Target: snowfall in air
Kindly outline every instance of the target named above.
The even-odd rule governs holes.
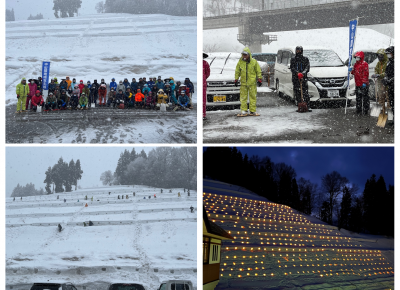
[[[197,217],[196,191],[190,191],[190,195],[181,188],[162,189],[136,185],[81,189],[73,192],[29,197],[6,199],[6,289],[29,289],[33,282],[56,281],[72,282],[79,289],[106,289],[106,285],[111,282],[137,282],[142,284],[148,289],[157,289],[162,281],[180,279],[191,280],[194,286],[197,282]],[[84,226],[84,221],[87,225],[90,220],[95,226]],[[57,224],[62,226],[63,230],[58,232]],[[194,206],[194,213],[189,209]]]
[[[234,240],[224,241],[221,250],[221,277],[216,289],[303,289],[307,290],[318,289],[394,289],[394,239],[375,235],[358,234],[329,225],[311,216],[306,215],[284,205],[273,203],[241,187],[216,181],[205,180],[203,187],[204,194],[203,200],[210,219],[220,226],[233,236]]]

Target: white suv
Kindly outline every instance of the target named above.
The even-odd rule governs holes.
[[[210,75],[207,81],[207,92],[206,107],[210,108],[225,109],[232,107],[240,107],[240,79],[237,88],[234,83],[236,65],[241,57],[241,53],[219,52],[215,53],[208,53],[209,57],[205,60],[210,64]],[[266,70],[269,65],[265,62],[258,61],[261,70]]]
[[[348,68],[334,51],[330,49],[318,47],[303,47],[303,55],[309,59],[310,63],[310,70],[307,75],[308,79],[308,92],[310,96],[310,101],[313,106],[316,102],[320,103],[330,101],[340,101],[343,105],[346,98],[347,84]],[[294,93],[292,81],[292,73],[290,69],[290,60],[295,54],[295,47],[289,47],[278,50],[275,68],[275,85],[276,91],[280,96],[287,95],[297,103],[294,97]],[[350,77],[350,86],[348,104],[355,98],[355,84],[352,74]]]

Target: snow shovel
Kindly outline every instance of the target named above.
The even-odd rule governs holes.
[[[298,103],[298,112],[301,113],[308,112],[307,104],[308,103],[304,102],[303,98],[302,83],[302,81],[304,80],[300,79],[301,98],[301,102]]]
[[[383,128],[385,127],[388,116],[386,113],[385,103],[383,103],[382,111],[381,112],[378,118],[377,126]]]
[[[379,117],[380,111],[380,107],[377,101],[378,89],[378,82],[376,79],[375,84],[375,94],[376,102],[374,103],[372,103],[371,111],[370,112],[370,116],[373,117]]]

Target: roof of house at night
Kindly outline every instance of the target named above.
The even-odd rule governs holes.
[[[219,238],[222,240],[233,239],[233,237],[220,227],[213,222],[208,219],[207,213],[204,207],[203,208],[203,235],[209,236],[212,237]],[[205,227],[206,231],[204,229]]]

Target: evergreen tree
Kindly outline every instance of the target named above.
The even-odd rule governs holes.
[[[77,189],[77,181],[80,180],[81,180],[83,172],[82,168],[81,167],[80,161],[78,158],[75,164],[74,179],[73,178],[74,182],[73,184],[75,185],[75,192]]]
[[[73,17],[75,13],[77,14],[82,2],[81,0],[53,0],[54,5],[53,8],[55,17],[57,18],[62,17],[60,18]]]
[[[52,194],[51,187],[52,181],[53,183],[52,178],[52,168],[50,167],[49,166],[46,172],[45,173],[45,177],[46,175],[44,182],[45,183],[46,183],[45,189],[47,194]]]
[[[13,21],[15,21],[14,9],[11,10],[7,9],[6,10],[6,22]]]
[[[349,222],[351,210],[352,200],[351,191],[346,185],[343,189],[343,195],[340,208],[340,212],[338,224],[339,228],[344,228],[349,229]]]

